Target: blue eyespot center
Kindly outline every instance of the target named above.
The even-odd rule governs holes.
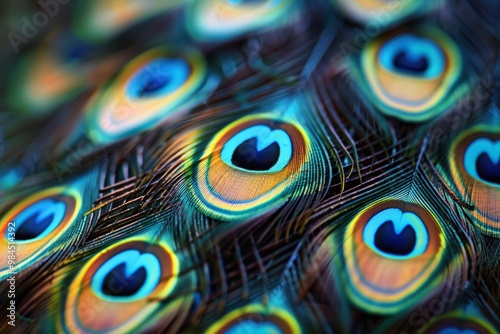
[[[227,4],[228,4],[235,7],[243,4],[250,5],[259,5],[264,4],[267,2],[269,2],[269,0],[226,0]],[[275,0],[272,2],[278,2],[282,0],[280,0]]]
[[[446,58],[440,47],[432,40],[412,34],[408,33],[406,34],[398,35],[387,42],[381,47],[378,56],[379,63],[388,70],[394,72],[418,77],[428,79],[432,79],[437,77],[442,74],[445,69]]]
[[[73,43],[77,43],[78,44],[73,44],[68,47],[70,48],[66,47],[65,52],[65,59],[70,60],[81,60],[90,55],[94,50],[88,44],[81,42],[77,42],[73,41],[69,44]]]
[[[101,296],[102,298],[116,302],[129,302],[141,299],[146,297],[154,291],[160,281],[161,275],[161,268],[160,263],[156,256],[150,253],[145,253],[141,254],[138,250],[127,250],[113,256],[101,265],[96,271],[92,279],[91,286],[94,292]]]
[[[263,334],[270,334],[268,333],[276,334],[280,334],[284,332],[276,324],[269,322],[259,322],[251,320],[245,320],[237,323],[227,330],[225,334],[242,334],[246,333]]]
[[[131,296],[138,292],[145,282],[147,273],[145,267],[139,267],[129,276],[126,270],[126,264],[122,263],[117,266],[108,272],[103,281],[102,292],[109,296]]]
[[[181,87],[188,80],[191,70],[189,65],[184,59],[159,58],[151,61],[140,69],[135,74],[129,81],[127,88],[127,95],[133,98],[139,99],[142,98],[153,98],[163,96],[172,93]]]
[[[52,46],[57,52],[57,54],[60,54],[62,59],[68,61],[77,61],[82,60],[93,55],[97,51],[96,47],[87,42],[82,39],[78,38],[74,35],[69,33],[60,33],[57,37],[54,44],[52,42]]]
[[[145,82],[141,89],[139,91],[137,95],[141,97],[149,95],[159,90],[164,87],[169,83],[171,77],[158,75],[157,77],[153,76],[145,78]]]
[[[233,153],[231,160],[232,163],[236,166],[244,169],[258,171],[265,171],[271,169],[278,161],[280,153],[279,145],[275,142],[261,150],[257,150],[257,138],[254,137],[247,140],[240,144]]]
[[[402,50],[395,57],[393,61],[393,65],[400,70],[405,71],[412,72],[416,74],[424,73],[427,69],[429,65],[428,58],[410,53],[406,51]]]
[[[464,160],[464,166],[467,172],[470,175],[478,180],[494,186],[500,186],[500,141],[495,141],[485,138],[478,138],[472,142],[465,151]]]
[[[380,225],[375,234],[374,245],[382,252],[399,256],[406,256],[410,254],[415,247],[416,241],[416,236],[414,228],[407,224],[399,233],[396,232],[394,222],[390,221],[386,221]]]
[[[478,176],[482,179],[492,183],[500,184],[500,160],[494,163],[489,155],[485,153],[481,153],[476,161],[476,167]]]
[[[64,202],[48,198],[39,201],[33,204],[21,212],[14,220],[16,223],[16,239],[19,241],[24,241],[29,242],[43,238],[49,234],[62,222],[66,212],[66,205]]]
[[[439,334],[479,334],[476,330],[468,329],[460,329],[456,327],[448,327],[439,331]]]
[[[254,125],[238,133],[226,142],[221,152],[221,160],[229,166],[249,172],[278,172],[284,169],[291,160],[293,147],[289,135],[283,130],[279,129],[273,130],[267,125]]]
[[[395,259],[409,259],[421,255],[427,248],[429,241],[429,235],[424,223],[414,212],[404,212],[397,208],[389,208],[383,210],[372,217],[367,222],[363,231],[363,239],[370,248],[381,255],[388,258]]]
[[[52,213],[46,216],[40,217],[40,211],[33,214],[21,223],[20,227],[16,231],[16,238],[20,240],[27,240],[36,238],[39,235],[50,225],[54,218],[54,214]]]

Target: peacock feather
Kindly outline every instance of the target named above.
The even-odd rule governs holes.
[[[492,0],[310,0],[186,0],[158,1],[43,0],[0,3],[4,39],[0,53],[3,75],[0,121],[0,284],[2,333],[294,333],[404,333],[469,334],[500,333],[500,5]]]

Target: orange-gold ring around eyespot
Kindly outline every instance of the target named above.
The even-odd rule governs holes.
[[[287,198],[286,191],[292,184],[308,159],[310,143],[304,130],[296,123],[273,119],[271,116],[259,115],[246,117],[232,123],[217,133],[207,146],[195,171],[194,181],[190,188],[197,199],[196,204],[205,214],[222,219],[228,219],[243,217],[258,213],[258,209],[280,204]],[[291,141],[293,147],[290,161],[281,170],[274,172],[267,172],[247,171],[235,168],[223,162],[221,158],[221,153],[225,144],[238,133],[255,125],[265,125],[271,130],[281,130],[287,133]]]
[[[162,305],[162,301],[171,294],[176,284],[179,271],[179,260],[173,250],[163,243],[149,243],[146,238],[136,238],[120,241],[112,246],[88,260],[71,282],[67,288],[67,295],[64,306],[64,326],[71,332],[79,333],[92,332],[127,332],[135,329],[154,315]],[[149,295],[134,301],[114,301],[101,298],[99,294],[93,290],[91,282],[98,269],[114,256],[126,250],[136,250],[143,254],[151,254],[159,261],[161,270],[159,282]]]
[[[15,240],[15,235],[10,234],[9,226],[17,228],[20,222],[15,220],[21,213],[42,200],[53,200],[65,204],[65,212],[60,222],[46,235],[41,238],[35,238],[32,240],[15,241],[15,267],[11,269],[20,270],[28,266],[50,249],[58,249],[67,245],[60,239],[74,222],[82,206],[82,200],[80,194],[74,189],[61,186],[62,187],[55,187],[40,191],[26,198],[16,205],[3,216],[0,221],[0,232],[2,237],[0,239],[0,246],[7,250],[9,245],[13,242],[7,237],[12,236]],[[0,277],[7,275],[10,269],[7,252],[0,256]]]
[[[483,125],[476,126],[462,133],[454,142],[450,148],[448,163],[450,167],[452,179],[459,193],[465,198],[469,196],[474,208],[470,213],[476,226],[484,233],[494,236],[500,236],[500,186],[473,176],[466,168],[467,163],[472,165],[476,162],[466,162],[466,154],[469,147],[476,140],[480,139],[490,143],[489,149],[495,149],[496,145],[500,148],[500,127],[493,127]],[[487,149],[486,143],[481,145],[480,149]],[[500,149],[496,152],[488,152],[492,154],[500,154]],[[484,153],[489,153],[485,150]]]
[[[442,261],[442,254],[446,245],[445,238],[436,216],[430,211],[416,204],[409,203],[394,199],[387,199],[377,201],[361,211],[349,224],[344,235],[344,256],[348,297],[358,306],[371,312],[380,313],[393,313],[401,309],[405,303],[411,302],[418,290],[431,288],[437,283],[431,277],[435,272],[438,266]],[[367,245],[363,237],[363,231],[372,217],[383,210],[396,208],[404,212],[416,214],[424,224],[428,235],[428,242],[424,251],[414,257],[406,259],[391,258],[375,251]]]

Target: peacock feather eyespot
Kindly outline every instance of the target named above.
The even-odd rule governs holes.
[[[430,4],[422,1],[414,0],[383,1],[377,0],[332,0],[333,4],[339,8],[344,15],[357,22],[369,24],[370,19],[372,23],[375,20],[377,26],[380,25],[385,26],[418,12],[424,11],[430,8]]]
[[[115,37],[132,26],[155,15],[160,15],[182,4],[182,0],[171,0],[167,1],[155,0],[140,5],[134,0],[121,0],[101,1],[91,0],[79,2],[78,8],[75,12],[76,14],[74,27],[76,32],[87,40],[102,42]]]
[[[376,202],[363,209],[348,225],[344,235],[343,247],[345,266],[344,280],[346,284],[348,297],[357,306],[369,312],[384,314],[391,314],[396,313],[410,306],[421,299],[422,294],[430,291],[436,284],[436,271],[441,263],[446,245],[444,234],[434,213],[417,204],[402,201],[394,199],[384,199]]]
[[[373,39],[362,51],[360,58],[360,73],[359,78],[365,93],[378,110],[384,114],[408,122],[424,122],[441,114],[453,105],[457,98],[453,92],[460,83],[458,79],[462,72],[462,58],[460,50],[452,39],[439,29],[427,27],[403,32],[392,32]]]
[[[146,52],[131,61],[111,84],[101,93],[96,95],[89,103],[87,113],[87,126],[90,138],[99,143],[108,143],[123,139],[148,129],[160,122],[175,116],[181,111],[184,104],[201,88],[207,77],[206,63],[202,54],[196,49],[184,50],[175,50],[164,48],[157,48]]]
[[[81,209],[82,201],[80,194],[74,189],[70,187],[53,187],[36,193],[23,200],[6,213],[0,221],[0,228],[2,237],[0,243],[6,250],[11,243],[9,240],[15,239],[16,249],[16,267],[18,271],[27,267],[42,257],[45,253],[63,246],[62,237],[74,222]],[[0,279],[6,277],[9,272],[7,255],[1,257]]]
[[[294,316],[284,309],[275,307],[265,307],[260,304],[252,304],[241,307],[229,313],[210,326],[205,334],[220,334],[224,333],[231,334],[256,333],[296,334],[303,332]]]
[[[175,252],[164,242],[153,243],[144,238],[137,237],[119,241],[88,260],[72,280],[67,289],[63,324],[70,330],[76,332],[104,332],[115,331],[120,332],[133,330],[148,320],[157,315],[164,299],[171,295],[174,290],[178,280],[179,268],[179,259]],[[89,305],[98,307],[107,312],[95,312],[92,317],[87,317]]]
[[[451,334],[453,333],[476,334],[491,334],[498,333],[494,326],[479,313],[472,310],[455,310],[457,311],[448,312],[431,320],[426,324],[424,326],[420,332],[425,333]]]
[[[427,1],[409,0],[402,1],[398,0],[331,0],[336,7],[346,16],[352,20],[361,23],[365,23],[367,27],[371,24],[378,28],[380,26],[386,26],[403,19],[411,15],[429,10],[436,4]],[[439,0],[434,2],[438,4]]]
[[[190,9],[187,16],[187,27],[192,37],[199,40],[216,41],[221,41],[233,38],[255,30],[279,26],[291,13],[294,4],[293,0],[195,0]]]
[[[451,171],[453,181],[458,190],[462,195],[469,194],[471,201],[475,208],[471,213],[475,225],[482,231],[487,234],[500,237],[500,128],[492,126],[477,126],[465,131],[455,139],[451,146],[448,161]]]
[[[295,122],[284,120],[265,114],[244,117],[228,125],[217,133],[207,146],[194,173],[193,182],[189,182],[190,189],[197,200],[196,204],[203,213],[214,218],[224,220],[241,219],[258,214],[267,209],[278,206],[284,202],[290,194],[291,189],[304,165],[308,160],[309,140],[303,128]]]
[[[21,58],[14,68],[8,96],[11,107],[26,115],[35,116],[44,115],[51,112],[64,103],[69,101],[88,86],[88,82],[81,68],[81,61],[84,55],[89,52],[91,46],[75,38],[67,32],[55,31],[46,38],[41,45]]]

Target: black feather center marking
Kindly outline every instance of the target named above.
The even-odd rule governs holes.
[[[376,230],[374,244],[380,251],[397,256],[405,256],[410,254],[416,246],[416,234],[414,228],[409,225],[405,226],[399,234],[395,231],[394,223],[391,221],[386,221]]]

